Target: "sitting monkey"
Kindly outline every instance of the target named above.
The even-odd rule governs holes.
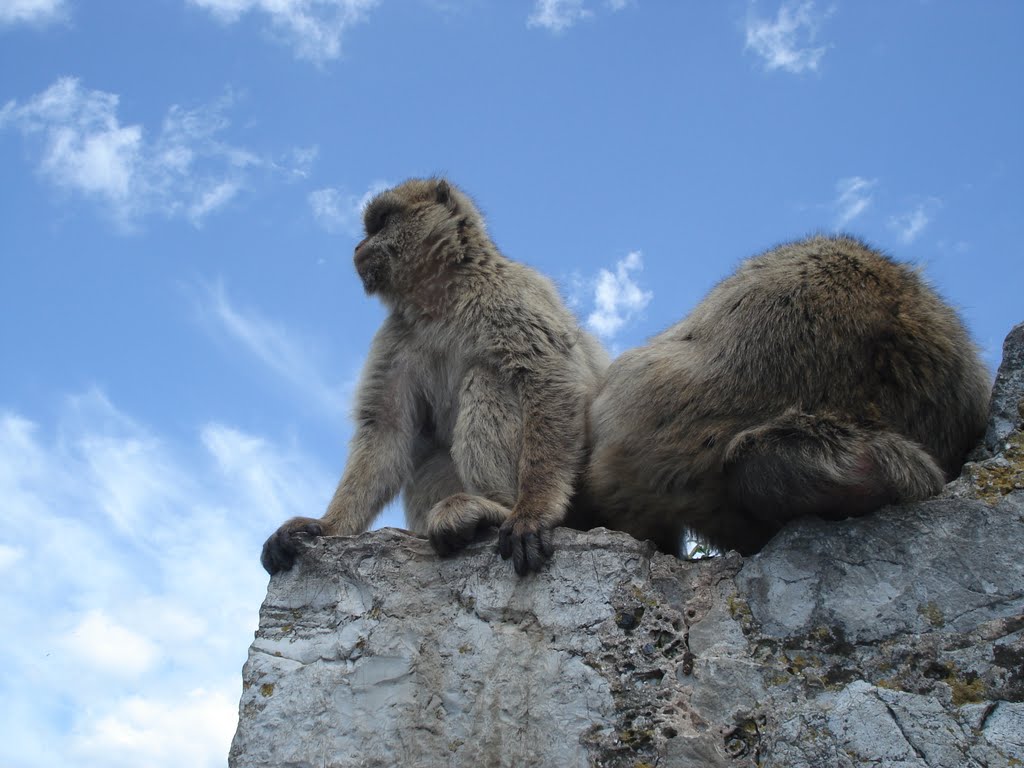
[[[958,473],[968,451],[985,430],[991,379],[959,317],[910,267],[895,262],[849,236],[818,236],[778,247],[748,261],[715,288],[684,320],[613,362],[591,412],[592,450],[586,475],[587,493],[596,509],[587,525],[606,525],[655,542],[662,551],[677,554],[685,531],[718,549],[755,553],[789,520],[808,513],[831,519],[863,515],[884,505],[929,498]]]
[[[354,264],[368,294],[376,294],[391,311],[374,338],[355,398],[356,429],[343,476],[323,518],[293,518],[282,525],[264,545],[261,561],[270,574],[292,567],[297,552],[294,534],[349,535],[365,531],[386,503],[402,491],[408,528],[428,536],[439,554],[453,553],[470,541],[481,526],[500,525],[499,550],[521,576],[540,567],[551,554],[551,529],[564,519],[575,482],[585,463],[586,413],[608,361],[597,340],[581,329],[548,280],[526,266],[507,260],[488,237],[483,218],[469,198],[444,179],[410,180],[373,198],[364,211],[365,239],[355,247]]]

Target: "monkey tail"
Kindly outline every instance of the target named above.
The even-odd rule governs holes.
[[[726,450],[724,472],[729,501],[747,516],[756,520],[781,524],[793,518],[807,514],[834,519],[865,515],[885,505],[920,500],[938,494],[946,478],[936,462],[919,444],[881,426],[857,424],[831,414],[808,414],[791,411],[777,418],[742,432],[732,440]]]

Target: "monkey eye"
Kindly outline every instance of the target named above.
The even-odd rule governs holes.
[[[370,236],[377,234],[387,227],[393,220],[397,213],[394,209],[390,210],[376,211],[366,217],[365,226],[367,235]]]
[[[373,217],[367,217],[365,224],[365,229],[367,236],[371,236],[377,233],[383,229],[387,217],[375,216]]]

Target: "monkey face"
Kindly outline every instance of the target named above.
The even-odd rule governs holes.
[[[381,193],[369,202],[364,212],[364,225],[366,236],[354,249],[354,264],[367,293],[393,299],[408,297],[425,288],[444,271],[444,263],[448,249],[438,246],[460,225],[455,222],[458,217],[464,226],[469,217],[479,220],[479,215],[467,198],[444,181],[435,179],[419,180],[414,179]]]
[[[394,282],[394,273],[404,249],[398,220],[403,211],[402,200],[392,189],[375,197],[367,206],[364,213],[365,238],[354,249],[354,264],[368,294],[387,292]]]

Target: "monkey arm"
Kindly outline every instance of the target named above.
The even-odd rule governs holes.
[[[401,331],[394,322],[386,322],[374,339],[358,388],[355,412],[357,430],[350,443],[349,457],[342,477],[322,521],[326,535],[349,535],[365,531],[384,506],[398,494],[412,470],[412,445],[419,417],[418,401],[412,375],[404,362],[407,356]]]
[[[323,518],[324,535],[349,535],[365,531],[387,503],[397,495],[411,472],[412,428],[404,424],[382,424],[376,421],[368,421],[361,424],[350,445],[350,454],[341,480]]]
[[[375,338],[363,372],[357,395],[356,415],[358,426],[350,445],[350,452],[344,473],[324,516],[320,518],[295,517],[285,522],[265,543],[261,559],[266,570],[272,574],[292,567],[298,550],[295,535],[302,533],[312,535],[349,535],[365,531],[387,502],[394,498],[411,471],[411,451],[417,416],[414,382],[402,366],[401,344],[403,340],[400,331],[391,323],[386,322]]]
[[[502,526],[499,535],[499,550],[504,559],[512,558],[516,571],[521,575],[538,569],[552,553],[551,530],[564,519],[583,456],[583,436],[585,432],[584,396],[579,390],[579,383],[572,381],[563,361],[524,377],[521,392],[524,420],[521,452],[518,469],[518,496],[511,515]]]

